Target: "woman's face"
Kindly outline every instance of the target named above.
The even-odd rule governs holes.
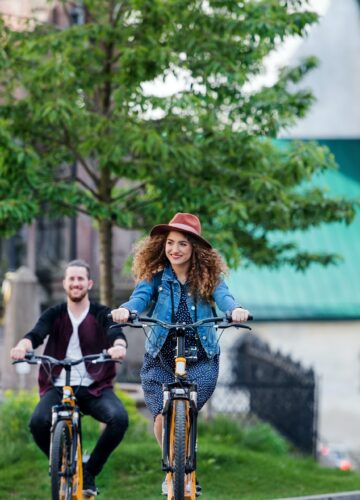
[[[166,239],[165,248],[165,253],[172,266],[182,266],[189,263],[192,253],[192,246],[188,238],[182,233],[175,231],[171,231],[168,235]]]

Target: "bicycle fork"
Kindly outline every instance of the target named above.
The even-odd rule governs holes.
[[[195,500],[196,486],[196,480],[195,476],[196,464],[197,424],[197,407],[196,403],[197,395],[196,384],[191,384],[179,386],[178,382],[164,385],[164,403],[162,415],[163,415],[163,430],[162,469],[167,472],[168,494],[168,499],[174,499],[173,484],[173,475],[175,472],[176,462],[174,468],[174,443],[176,431],[175,426],[177,401],[183,401],[185,404],[186,424],[184,450],[185,450],[184,479],[184,499]]]
[[[72,500],[82,500],[83,473],[82,466],[82,456],[81,433],[80,428],[81,424],[80,417],[80,409],[72,403],[67,401],[63,404],[57,405],[52,408],[52,420],[50,446],[49,463],[49,474],[51,477],[52,471],[52,465],[51,460],[52,454],[53,436],[56,426],[61,421],[65,421],[68,428],[71,441],[71,450],[70,467],[67,466],[66,457],[63,457],[63,462],[64,466],[62,472],[63,478],[69,477],[73,478]],[[60,487],[60,497],[61,499],[65,498],[65,480],[61,480]]]

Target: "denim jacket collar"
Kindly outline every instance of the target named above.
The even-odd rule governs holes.
[[[163,281],[172,281],[170,282],[178,281],[176,275],[171,266],[172,265],[167,264],[163,271],[162,280]]]

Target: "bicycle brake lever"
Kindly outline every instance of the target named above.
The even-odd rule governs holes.
[[[229,327],[229,323],[228,322],[224,323],[226,322],[222,323],[219,323],[216,325],[215,326],[216,329],[222,329],[227,328]]]
[[[21,363],[26,363],[36,365],[41,363],[41,361],[30,358],[28,359],[25,358],[21,360],[16,360],[12,361],[12,365],[18,364]]]
[[[236,322],[233,326],[236,328],[241,328],[249,330],[253,330],[252,329],[250,326],[243,324],[236,324]]]
[[[228,323],[220,323],[216,326],[220,329],[223,328],[228,328],[233,327],[237,329],[241,328],[244,329],[251,330],[253,329],[249,326],[242,323],[232,323],[226,322]]]

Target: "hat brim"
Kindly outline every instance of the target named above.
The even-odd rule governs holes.
[[[186,225],[178,224],[174,224],[163,224],[157,225],[152,228],[150,232],[150,236],[158,235],[166,233],[172,231],[176,231],[188,234],[195,238],[208,248],[212,248],[212,245],[206,240],[195,232],[190,229]]]

